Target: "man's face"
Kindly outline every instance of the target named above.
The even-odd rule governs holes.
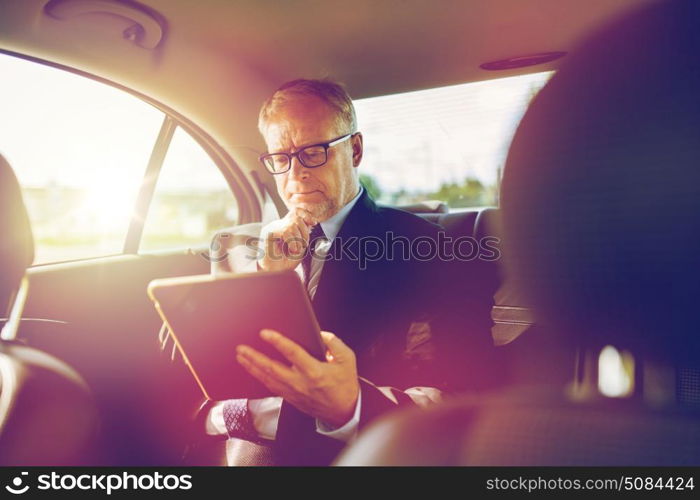
[[[359,164],[362,156],[362,138],[359,134],[328,149],[327,161],[324,165],[314,168],[306,168],[294,157],[289,171],[274,176],[279,194],[290,211],[299,208],[309,212],[317,222],[322,222],[333,215],[356,195],[359,189],[359,182],[356,168]],[[320,99],[309,97],[300,97],[286,103],[272,115],[263,134],[269,153],[283,152],[292,153],[305,146],[329,141],[353,131],[338,129],[333,109]]]

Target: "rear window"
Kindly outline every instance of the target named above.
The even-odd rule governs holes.
[[[497,205],[499,184],[509,145],[516,128],[529,102],[549,79],[552,71],[521,76],[357,100],[356,105],[359,129],[364,135],[364,156],[361,168],[361,180],[370,193],[380,202],[393,205],[403,205],[429,200],[441,200],[453,208]]]

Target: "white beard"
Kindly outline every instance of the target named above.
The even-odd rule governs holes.
[[[300,208],[308,212],[319,222],[324,221],[336,214],[339,208],[334,200],[326,199],[319,203],[304,203],[304,202],[296,204],[290,207],[290,210],[294,208]]]

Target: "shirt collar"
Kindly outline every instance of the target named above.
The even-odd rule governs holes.
[[[363,192],[364,188],[360,185],[360,189],[355,197],[340,209],[335,215],[320,223],[325,236],[329,241],[333,241],[339,232],[344,222],[352,209]]]

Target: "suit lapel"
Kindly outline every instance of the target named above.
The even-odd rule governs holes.
[[[338,333],[345,328],[348,312],[353,310],[356,315],[361,314],[364,309],[362,301],[366,291],[365,282],[371,273],[361,270],[355,257],[359,255],[359,237],[364,236],[375,235],[381,232],[381,224],[376,212],[376,206],[365,190],[343,224],[329,251],[329,258],[324,264],[319,283],[313,302],[313,307],[322,328]]]

